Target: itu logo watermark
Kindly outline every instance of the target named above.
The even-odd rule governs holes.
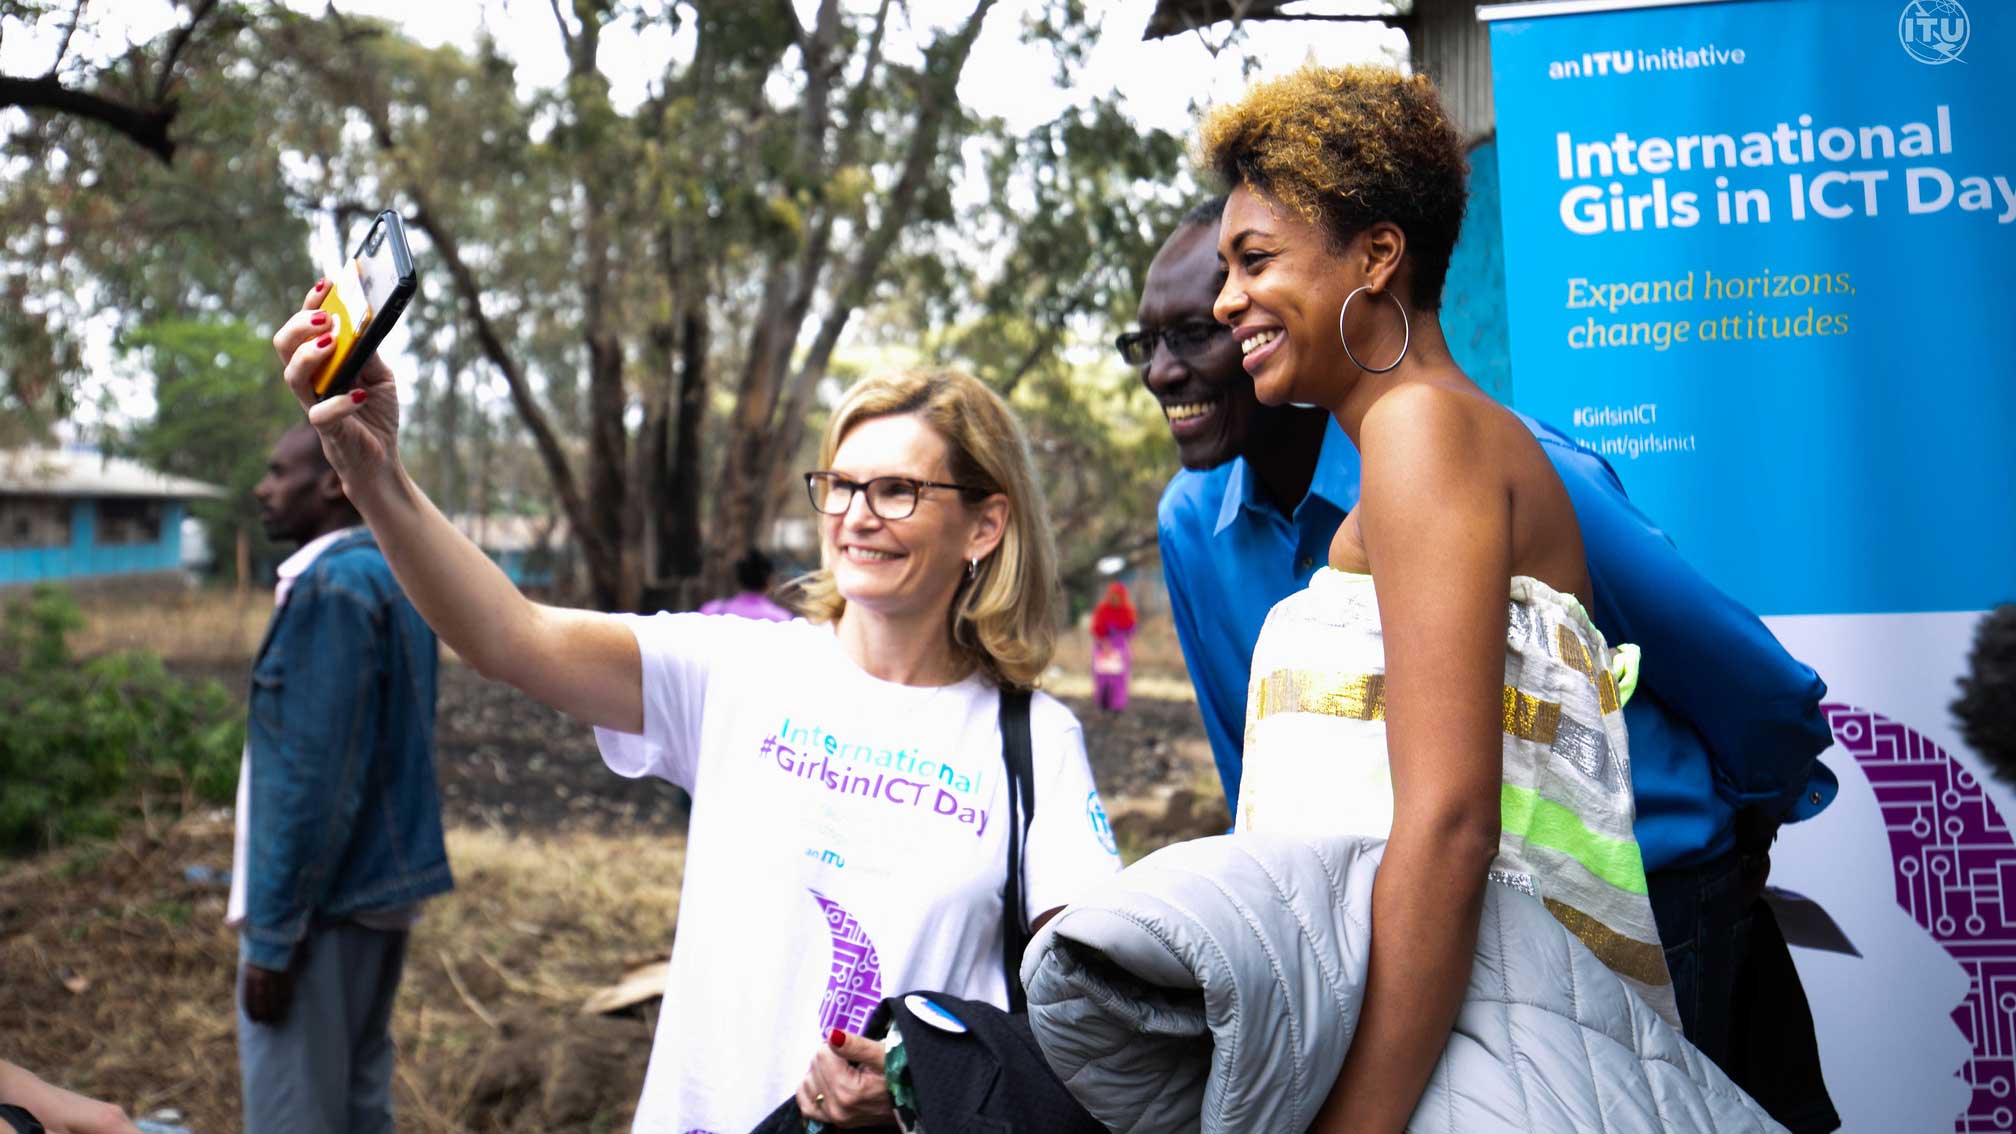
[[[1898,34],[1901,45],[1912,58],[1923,64],[1936,65],[1963,61],[1960,57],[1971,37],[1971,25],[1966,12],[1958,0],[1908,0],[1899,16]]]

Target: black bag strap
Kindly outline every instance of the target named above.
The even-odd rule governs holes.
[[[1035,808],[1030,717],[1031,694],[1027,690],[1002,690],[999,713],[1009,796],[1009,819],[1006,884],[1004,892],[1003,947],[1002,957],[1009,998],[1009,1012],[1020,1013],[1026,1010],[1025,994],[1018,974],[1031,936],[1023,873],[1023,860],[1028,830]]]

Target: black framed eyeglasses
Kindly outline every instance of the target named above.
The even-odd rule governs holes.
[[[934,488],[955,491],[970,497],[983,497],[989,494],[986,490],[974,487],[899,476],[876,477],[865,482],[856,481],[831,471],[815,471],[804,474],[809,497],[813,507],[822,514],[838,516],[847,513],[857,492],[864,492],[870,512],[885,520],[903,520],[913,515],[923,489]]]
[[[1139,330],[1119,335],[1114,341],[1115,346],[1128,365],[1145,366],[1152,360],[1158,339],[1179,358],[1192,358],[1209,348],[1218,337],[1229,333],[1230,328],[1215,321],[1191,319],[1170,326],[1152,330]]]

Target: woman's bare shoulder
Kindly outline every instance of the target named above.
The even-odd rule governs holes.
[[[1466,465],[1488,458],[1504,423],[1498,420],[1501,416],[1516,423],[1502,408],[1486,397],[1451,386],[1415,381],[1386,392],[1368,409],[1362,425],[1360,443],[1362,459],[1395,467]]]

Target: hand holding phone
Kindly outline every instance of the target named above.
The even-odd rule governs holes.
[[[417,277],[403,222],[398,213],[387,209],[377,216],[349,261],[327,275],[332,285],[326,291],[319,309],[333,316],[335,341],[331,355],[312,383],[317,400],[347,392],[354,385],[360,368],[375,352],[417,292]]]

